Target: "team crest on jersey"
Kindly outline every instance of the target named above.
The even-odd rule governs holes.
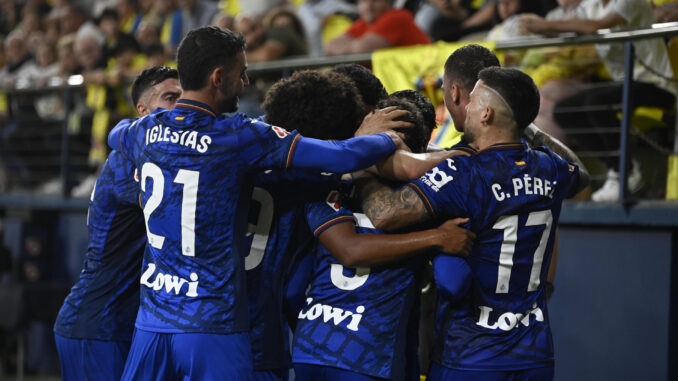
[[[276,126],[270,126],[279,138],[283,138],[290,134],[290,132],[289,132],[283,128]]]
[[[340,193],[337,191],[331,191],[328,195],[326,199],[326,203],[333,209],[338,212],[341,207],[340,202]]]
[[[574,172],[575,168],[576,167],[572,164],[568,164],[568,168],[569,172]]]

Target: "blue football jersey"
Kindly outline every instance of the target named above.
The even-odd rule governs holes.
[[[498,144],[469,157],[455,157],[447,159],[420,178],[409,184],[421,196],[432,215],[441,220],[456,217],[469,217],[471,230],[477,235],[472,251],[467,260],[473,274],[470,292],[464,303],[455,304],[442,298],[439,304],[434,361],[451,368],[470,370],[516,370],[549,365],[553,362],[553,346],[543,288],[551,258],[555,231],[563,199],[574,194],[579,178],[578,168],[570,164],[546,148],[530,149],[523,144]]]
[[[339,368],[375,377],[398,379],[418,379],[418,375],[412,374],[413,364],[416,360],[416,335],[419,309],[418,305],[420,277],[424,262],[423,258],[414,258],[397,263],[382,266],[346,268],[321,244],[316,244],[313,274],[307,297],[307,305],[300,311],[294,336],[293,363],[322,365]],[[332,191],[325,202],[308,204],[307,219],[311,228],[316,236],[333,225],[350,221],[356,223],[356,233],[384,234],[376,229],[365,215],[352,212],[338,204],[338,192]]]
[[[242,114],[216,116],[207,105],[195,101],[183,99],[178,101],[174,109],[159,111],[133,122],[126,121],[116,126],[109,136],[109,144],[135,162],[140,171],[141,201],[145,217],[148,242],[144,256],[141,279],[141,301],[136,327],[147,331],[172,333],[189,332],[214,333],[234,333],[249,330],[249,319],[244,260],[247,245],[245,241],[249,198],[248,175],[253,171],[274,167],[281,168],[296,166],[327,170],[328,162],[341,164],[344,157],[360,168],[370,165],[395,149],[392,140],[382,135],[353,140],[355,144],[324,142],[303,138],[297,133],[251,119]],[[367,160],[354,160],[367,157],[357,149],[365,147],[363,143],[368,143],[377,151]],[[328,152],[338,154],[329,160],[325,157]],[[356,170],[347,165],[346,170]]]
[[[88,246],[83,269],[78,280],[67,297],[58,315],[54,329],[56,333],[63,337],[77,339],[115,340],[130,341],[139,304],[139,279],[144,248],[146,240],[143,215],[138,203],[139,185],[134,179],[135,167],[118,152],[113,150],[104,164],[96,182],[90,201],[87,219],[89,238]]]
[[[336,176],[330,174],[322,175],[312,172],[297,170],[282,171],[278,170],[270,170],[256,175],[249,215],[248,242],[249,251],[245,259],[250,318],[250,336],[255,371],[285,369],[290,368],[289,337],[288,321],[283,309],[283,303],[286,280],[299,255],[304,255],[310,250],[313,243],[313,237],[305,221],[304,207],[305,203],[324,199],[328,192],[337,182]]]

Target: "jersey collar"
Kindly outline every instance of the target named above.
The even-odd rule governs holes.
[[[486,148],[481,151],[478,153],[490,151],[505,150],[519,150],[527,148],[523,141],[519,142],[521,143],[514,142],[510,143],[500,143],[494,144]]]
[[[180,99],[176,102],[175,109],[186,109],[201,112],[209,115],[216,118],[216,113],[214,113],[212,109],[206,104],[194,100],[184,99]]]

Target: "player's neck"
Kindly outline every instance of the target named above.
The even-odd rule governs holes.
[[[477,137],[475,141],[471,145],[472,147],[479,151],[486,149],[493,145],[497,144],[508,143],[520,143],[520,137],[516,137],[506,131],[502,129],[488,129],[482,135]]]
[[[195,101],[203,103],[207,105],[211,108],[213,112],[218,113],[216,101],[212,95],[207,93],[205,90],[188,90],[183,92],[181,98],[184,99]]]

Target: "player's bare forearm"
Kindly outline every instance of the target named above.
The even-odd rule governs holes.
[[[529,124],[524,131],[524,136],[526,140],[531,147],[546,146],[554,152],[562,157],[569,162],[576,164],[579,168],[580,174],[580,178],[577,193],[589,185],[590,180],[590,176],[584,165],[576,154],[572,150],[559,140],[553,137],[549,134],[541,130],[533,124]]]
[[[353,223],[340,223],[329,228],[319,236],[320,242],[345,266],[351,267],[364,266],[370,266],[400,260],[429,249],[436,249],[448,254],[465,256],[469,254],[475,235],[471,232],[458,226],[463,220],[450,221],[439,228],[403,234],[356,234]]]
[[[397,190],[393,189],[372,176],[368,174],[360,177],[354,177],[354,182],[360,198],[362,202],[362,207],[364,212],[378,229],[389,231],[394,230],[429,220],[431,217],[419,195],[409,186],[405,186]]]
[[[460,154],[465,155],[469,154],[462,151],[442,151],[426,153],[414,153],[403,150],[398,150],[392,155],[378,163],[374,173],[380,177],[394,180],[407,181],[419,178],[443,160],[449,157]]]

